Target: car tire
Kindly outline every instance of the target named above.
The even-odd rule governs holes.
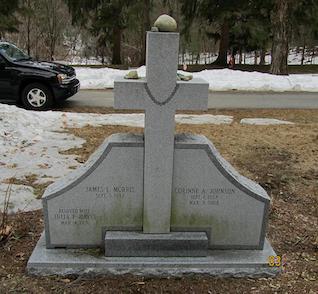
[[[39,83],[34,83],[27,85],[23,90],[21,96],[21,100],[23,105],[26,109],[33,110],[46,110],[51,108],[53,104],[54,100],[53,95],[51,91],[48,87],[43,84]]]

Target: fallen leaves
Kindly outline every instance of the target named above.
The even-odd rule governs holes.
[[[0,243],[1,243],[7,240],[10,236],[12,232],[12,227],[8,225],[7,224],[4,228],[0,229]]]
[[[311,256],[310,254],[303,252],[301,255],[302,258],[306,261],[316,261],[316,257],[315,256]]]
[[[25,260],[25,253],[21,252],[20,252],[16,254],[15,257],[21,260]]]
[[[317,279],[314,274],[315,273],[307,272],[309,271],[304,271],[301,273],[301,277],[306,281],[316,281]]]
[[[139,282],[133,282],[132,285],[145,285],[145,282],[141,281],[137,281]]]

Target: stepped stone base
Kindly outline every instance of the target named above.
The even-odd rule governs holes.
[[[264,250],[208,250],[208,256],[204,257],[106,257],[101,253],[99,254],[91,249],[47,249],[45,245],[45,235],[43,233],[34,250],[28,262],[27,267],[28,273],[41,276],[54,275],[67,275],[71,274],[80,275],[84,274],[91,275],[114,275],[131,274],[135,275],[164,277],[169,276],[179,276],[193,274],[203,274],[215,276],[249,277],[270,276],[276,276],[281,270],[280,268],[270,267],[268,264],[268,257],[276,255],[269,242],[265,239]]]
[[[113,231],[107,231],[105,237],[105,256],[112,257],[181,257],[208,256],[208,238],[206,232],[173,232],[166,234],[145,234],[141,232]]]

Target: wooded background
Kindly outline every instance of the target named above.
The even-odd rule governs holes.
[[[318,0],[312,0],[138,0],[134,1],[124,0],[0,0],[0,39],[14,43],[36,59],[67,60],[73,63],[77,61],[93,59],[104,64],[137,66],[145,64],[145,31],[149,30],[155,19],[161,14],[166,13],[174,17],[178,23],[181,37],[179,63],[212,63],[219,66],[227,66],[229,55],[236,56],[236,63],[243,63],[246,53],[255,55],[255,63],[264,64],[266,55],[270,57],[270,72],[274,74],[288,74],[287,59],[291,47],[301,55],[300,63],[304,65],[305,55],[315,57],[318,53]]]

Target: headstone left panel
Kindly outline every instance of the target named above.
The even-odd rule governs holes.
[[[103,231],[108,228],[112,229],[130,227],[137,229],[142,227],[143,189],[143,148],[136,146],[139,144],[131,143],[118,143],[109,147],[109,143],[105,144],[104,148],[105,152],[99,155],[104,159],[96,158],[93,167],[93,171],[85,171],[89,174],[76,180],[77,184],[70,183],[71,188],[63,189],[59,192],[47,196],[44,200],[44,210],[46,221],[47,248],[62,247],[93,247],[102,246],[103,238]]]

